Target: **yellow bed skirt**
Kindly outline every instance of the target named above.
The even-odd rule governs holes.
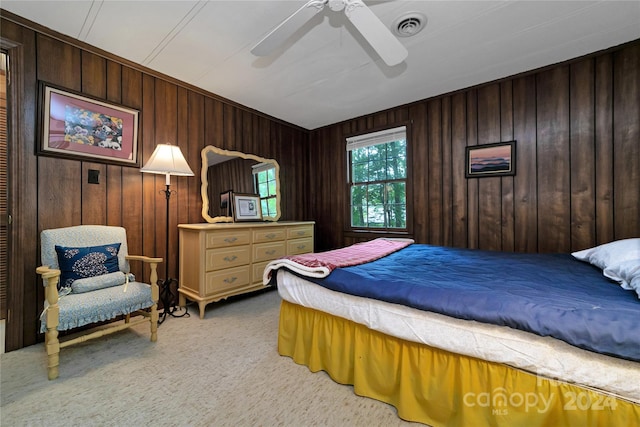
[[[343,318],[283,301],[281,307],[279,326],[278,350],[281,355],[291,357],[296,363],[306,365],[313,373],[324,369],[337,383],[353,385],[356,394],[376,399],[393,405],[402,419],[437,426],[455,427],[476,426],[640,426],[640,405],[578,386],[544,378],[504,365],[457,354],[389,336]]]

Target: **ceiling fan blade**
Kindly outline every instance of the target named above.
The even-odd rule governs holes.
[[[302,26],[316,14],[322,10],[326,4],[328,0],[310,0],[276,27],[251,49],[251,53],[257,56],[264,56],[269,54],[280,46]]]
[[[347,2],[345,10],[345,14],[367,41],[384,61],[387,65],[392,66],[399,64],[406,59],[408,55],[408,51],[390,31],[368,7],[360,0],[352,0]]]

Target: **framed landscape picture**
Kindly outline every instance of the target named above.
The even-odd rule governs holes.
[[[480,177],[490,177],[515,175],[516,141],[503,142],[466,147],[466,164],[465,175],[467,178]]]
[[[105,102],[40,81],[40,143],[37,150],[37,154],[66,158],[139,167],[137,152],[138,126],[139,111],[116,104]]]

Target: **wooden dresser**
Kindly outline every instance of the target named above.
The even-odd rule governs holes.
[[[298,222],[189,224],[179,224],[179,305],[184,306],[187,299],[198,302],[200,318],[204,318],[205,305],[231,296],[265,288],[262,282],[264,269],[268,262],[283,256],[313,252],[314,244],[314,222]]]

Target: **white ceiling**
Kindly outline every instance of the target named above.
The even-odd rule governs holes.
[[[306,1],[194,1],[129,1],[125,0],[61,1],[0,0],[1,8],[62,33],[264,113],[308,129],[312,129],[559,62],[640,38],[640,1],[393,1],[364,1],[385,25],[391,26],[395,19],[407,12],[420,11],[428,18],[427,26],[412,38],[399,38],[410,54],[403,63],[390,68],[383,62],[341,12],[333,12],[327,7],[308,22],[281,48],[268,57],[255,57],[249,50],[272,29],[300,7]]]

